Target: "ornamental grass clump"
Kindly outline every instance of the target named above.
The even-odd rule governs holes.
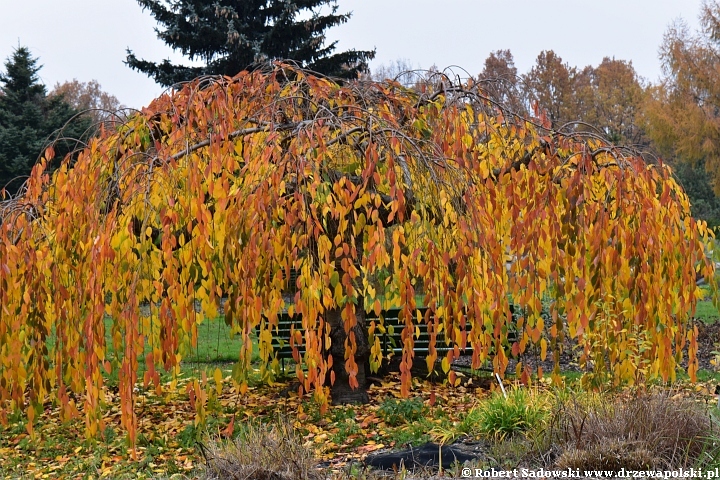
[[[286,422],[278,422],[272,425],[258,424],[247,424],[234,441],[212,441],[207,448],[203,448],[205,463],[201,469],[203,480],[229,480],[233,479],[254,480],[318,480],[322,478],[321,471],[317,469],[317,462],[310,448],[306,448],[290,424]]]
[[[506,398],[503,394],[496,393],[474,410],[468,413],[468,418],[473,418],[476,423],[473,433],[477,433],[497,440],[501,440],[521,433],[525,434],[540,429],[548,414],[547,404],[541,396],[522,388],[517,388],[510,391]]]
[[[713,448],[712,439],[716,425],[704,407],[686,397],[671,397],[666,393],[653,393],[606,401],[601,398],[585,401],[574,398],[561,406],[556,413],[554,439],[564,448],[555,465],[561,469],[568,468],[617,470],[622,469],[663,469],[696,466],[700,457]]]

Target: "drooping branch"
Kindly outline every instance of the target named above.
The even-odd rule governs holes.
[[[495,180],[504,173],[520,170],[522,166],[526,167],[529,165],[536,153],[543,151],[548,152],[549,144],[542,140],[539,145],[528,151],[520,158],[516,160],[509,165],[503,167],[499,167],[492,170],[492,175]]]
[[[267,125],[265,126],[255,127],[236,130],[227,135],[226,140],[232,140],[240,136],[248,135],[256,133],[267,132],[271,131],[273,127],[272,125]],[[210,145],[213,139],[209,138],[189,147],[169,157],[173,160],[177,160],[193,152]],[[308,121],[303,121],[301,122],[287,123],[274,126],[274,131],[281,131],[296,130],[309,123]]]

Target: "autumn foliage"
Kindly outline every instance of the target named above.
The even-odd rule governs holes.
[[[705,225],[690,218],[688,199],[664,164],[648,165],[630,151],[613,147],[590,135],[565,136],[503,112],[502,106],[488,101],[476,85],[453,83],[441,74],[414,90],[395,83],[352,82],[341,85],[283,65],[264,72],[242,73],[233,78],[202,78],[158,99],[115,131],[105,132],[69,163],[48,177],[42,163],[35,168],[24,196],[3,206],[0,239],[0,418],[5,423],[10,412],[25,409],[30,423],[46,401],[59,403],[66,418],[84,414],[88,436],[101,432],[104,374],[117,370],[123,423],[133,440],[137,421],[132,390],[138,381],[160,388],[159,372],[175,370],[197,339],[198,324],[218,315],[223,297],[226,320],[243,340],[233,378],[241,392],[246,388],[253,342],[259,343],[263,376],[270,378],[275,364],[269,342],[281,312],[301,313],[304,330],[295,332],[292,343],[305,346],[297,373],[304,389],[325,400],[329,382],[362,388],[357,379],[366,358],[373,369],[380,363],[379,323],[365,324],[364,311],[402,308],[405,322],[402,382],[408,394],[415,327],[424,322],[453,346],[441,360],[444,369],[470,344],[474,368],[488,362],[502,375],[510,359],[535,344],[543,355],[573,337],[583,351],[582,359],[595,375],[608,373],[614,383],[673,378],[688,341],[689,373],[694,376],[695,331],[687,323],[697,297],[696,274],[713,275],[704,252],[710,235]],[[188,383],[190,400],[201,416],[211,383],[202,378]],[[519,321],[512,320],[511,303],[522,309]],[[521,362],[516,372],[528,381],[530,372]],[[415,314],[420,302],[429,309],[425,318]],[[508,342],[508,331],[520,332],[516,341]],[[428,363],[439,356],[431,347]],[[339,357],[336,338],[344,339]],[[541,316],[544,304],[551,317]]]

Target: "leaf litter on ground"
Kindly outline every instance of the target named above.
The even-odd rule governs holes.
[[[221,392],[209,392],[204,422],[199,422],[197,413],[191,406],[187,392],[188,379],[181,378],[173,385],[166,383],[159,394],[152,389],[140,389],[135,406],[138,421],[137,444],[133,451],[121,426],[117,395],[111,389],[105,388],[104,432],[96,439],[85,439],[82,402],[78,400],[79,418],[63,422],[57,407],[46,408],[36,419],[33,434],[28,433],[25,416],[11,416],[8,426],[0,431],[0,476],[4,478],[195,478],[203,460],[201,447],[209,439],[233,439],[250,422],[272,422],[281,419],[288,420],[321,464],[337,472],[372,453],[424,443],[430,434],[434,439],[451,438],[444,433],[460,423],[468,411],[477,406],[490,392],[471,385],[454,387],[415,380],[410,399],[402,399],[399,382],[388,380],[369,388],[370,404],[331,407],[323,414],[310,393],[300,396],[285,383],[250,388],[242,396],[226,377]],[[386,402],[410,402],[421,403],[424,409],[422,418],[412,422],[389,425],[380,407]],[[707,403],[714,402],[715,384],[707,383],[673,385],[675,395],[693,397]]]
[[[327,412],[321,413],[311,394],[299,395],[285,383],[249,388],[245,395],[241,395],[226,376],[221,392],[209,391],[203,424],[189,401],[187,386],[189,379],[181,377],[177,382],[163,384],[160,392],[139,386],[135,404],[138,425],[136,446],[133,450],[120,423],[119,399],[114,388],[105,387],[104,430],[96,439],[85,439],[81,396],[75,402],[80,416],[69,421],[61,421],[59,407],[45,405],[44,411],[36,417],[32,435],[28,432],[26,415],[9,416],[9,424],[0,431],[0,476],[32,478],[148,478],[178,474],[191,476],[202,459],[199,444],[210,438],[233,438],[249,421],[271,422],[280,418],[288,419],[319,461],[334,468],[341,468],[379,450],[404,447],[410,441],[420,442],[410,423],[394,426],[386,424],[378,410],[380,405],[390,399],[403,402],[398,381],[388,380],[369,388],[370,403],[366,405],[330,406]],[[486,392],[469,386],[452,387],[415,380],[411,400],[422,402],[428,412],[422,420],[431,424],[457,421],[460,414],[475,405]]]

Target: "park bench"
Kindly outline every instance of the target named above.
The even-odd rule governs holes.
[[[398,355],[402,353],[403,344],[401,335],[405,325],[401,309],[382,310],[379,316],[372,312],[366,312],[366,323],[368,327],[375,321],[375,330],[370,340],[371,346],[374,342],[374,338],[379,338],[383,356]],[[272,334],[272,344],[274,353],[279,360],[292,359],[292,349],[290,343],[291,331],[302,331],[301,315],[297,314],[293,316],[283,313],[278,316],[277,330],[273,329]],[[414,338],[414,352],[417,357],[424,357],[428,355],[429,351],[430,335],[426,324],[422,323],[416,326]],[[453,347],[446,344],[443,331],[437,334],[435,347],[438,354],[449,351]],[[467,355],[472,353],[472,348],[468,344],[462,352]],[[424,317],[428,308],[418,308],[417,312]],[[299,349],[301,354],[305,351],[301,345]]]

